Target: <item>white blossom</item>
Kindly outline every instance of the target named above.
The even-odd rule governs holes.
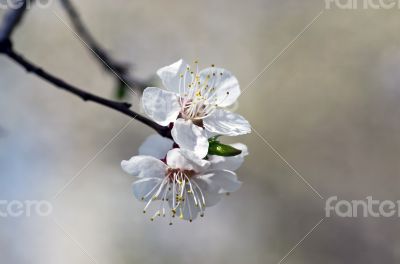
[[[127,161],[122,161],[121,165],[124,171],[139,178],[133,185],[133,192],[136,198],[147,203],[144,209],[145,214],[153,203],[157,201],[155,212],[150,219],[153,220],[157,217],[169,217],[172,225],[172,219],[177,215],[180,219],[192,221],[199,215],[204,216],[205,209],[218,203],[223,195],[239,190],[241,183],[234,172],[229,170],[224,169],[223,163],[227,163],[227,160],[223,161],[214,162],[212,157],[210,160],[199,159],[194,153],[187,150],[176,148],[167,152],[165,159],[161,160],[155,157],[162,157],[165,152],[166,140],[164,146],[156,147],[145,141],[141,148],[141,153],[149,153],[149,149],[153,148],[152,153],[154,156],[143,155],[135,156]],[[243,158],[237,157],[236,165],[230,167],[236,169]],[[157,136],[152,136],[153,142],[158,142]]]
[[[166,90],[154,87],[149,87],[145,89],[142,99],[143,108],[147,115],[159,124],[165,126],[174,123],[172,130],[172,136],[175,142],[182,148],[192,151],[202,158],[207,155],[208,147],[208,138],[214,135],[218,135],[235,136],[250,133],[251,129],[250,125],[246,119],[238,114],[229,111],[223,108],[233,105],[240,95],[240,87],[237,79],[228,71],[222,68],[210,67],[200,71],[196,62],[196,69],[192,69],[186,62],[180,60],[175,63],[160,69],[157,72]]]

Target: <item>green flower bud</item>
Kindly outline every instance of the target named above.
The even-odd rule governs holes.
[[[214,155],[228,157],[236,156],[242,153],[242,151],[231,146],[227,145],[221,143],[217,140],[218,136],[216,137],[214,137],[209,140],[209,147],[208,154],[210,155]]]

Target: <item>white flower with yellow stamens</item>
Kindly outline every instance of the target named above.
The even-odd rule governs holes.
[[[178,62],[160,69],[157,72],[167,90],[154,87],[149,87],[144,90],[142,100],[143,108],[147,115],[159,124],[165,126],[174,123],[171,133],[174,140],[180,147],[194,152],[198,156],[202,158],[206,156],[208,151],[208,137],[215,135],[235,136],[250,133],[251,129],[250,125],[246,119],[239,115],[224,109],[222,109],[235,103],[241,93],[238,81],[229,71],[221,68],[212,67],[199,71],[196,61],[196,69],[192,69],[185,61],[179,60]]]
[[[181,149],[172,149],[167,154],[164,162],[157,158],[150,156],[134,156],[128,161],[122,161],[121,166],[128,173],[139,178],[133,185],[133,191],[136,198],[146,202],[144,213],[154,201],[159,201],[151,220],[159,216],[167,216],[171,217],[170,224],[172,224],[172,218],[176,216],[184,220],[193,221],[199,214],[203,217],[206,207],[212,206],[219,202],[222,196],[227,193],[233,192],[239,189],[241,184],[234,172],[222,169],[212,168],[211,162],[206,160],[200,159],[192,152]]]

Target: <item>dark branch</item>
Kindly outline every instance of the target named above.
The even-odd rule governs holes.
[[[137,113],[130,109],[131,105],[132,104],[115,101],[100,97],[96,95],[89,93],[74,86],[69,84],[39,67],[30,62],[20,55],[13,51],[12,46],[10,41],[9,46],[5,45],[6,49],[1,49],[0,52],[6,55],[15,62],[24,68],[29,73],[35,74],[35,75],[63,90],[73,94],[79,97],[85,101],[91,101],[115,110],[119,112],[123,113],[143,123],[157,131],[162,136],[171,138],[170,129],[166,127],[161,126],[149,119]]]
[[[84,40],[91,50],[91,52],[94,56],[104,68],[108,72],[112,74],[116,77],[117,81],[131,88],[136,88],[135,90],[140,93],[149,85],[144,82],[134,79],[129,73],[129,65],[118,61],[113,59],[101,46],[95,39],[85,25],[79,14],[77,10],[70,0],[60,0],[61,3],[69,17],[71,22],[74,29],[82,40]]]
[[[13,33],[25,14],[26,8],[27,0],[23,0],[21,7],[17,9],[10,9],[4,16],[3,22],[0,26],[0,54],[7,56],[12,60],[24,68],[28,72],[36,75],[46,81],[65,91],[73,94],[85,101],[91,101],[125,114],[143,123],[157,131],[162,136],[171,138],[170,128],[161,126],[149,119],[137,113],[130,109],[131,105],[132,104],[115,101],[100,97],[94,94],[89,93],[72,85],[49,73],[43,69],[29,61],[14,51],[11,39]]]
[[[21,1],[21,7],[14,9],[10,9],[4,16],[3,22],[0,26],[0,43],[3,43],[8,41],[13,33],[16,27],[18,26],[22,19],[25,13],[26,9],[27,2],[25,1]]]

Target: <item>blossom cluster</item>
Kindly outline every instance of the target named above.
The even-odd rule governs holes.
[[[136,198],[146,203],[144,213],[148,211],[151,206],[155,208],[151,220],[157,217],[169,217],[172,225],[172,218],[177,216],[184,220],[192,221],[199,215],[204,216],[205,209],[218,203],[223,196],[239,189],[241,184],[235,172],[242,164],[248,153],[247,147],[240,143],[229,145],[222,144],[218,139],[222,136],[236,136],[251,133],[251,126],[245,118],[226,109],[235,103],[241,93],[238,80],[229,71],[213,66],[200,71],[196,60],[194,69],[182,59],[170,65],[162,68],[157,71],[165,89],[149,87],[144,90],[142,98],[142,105],[145,112],[151,119],[160,125],[170,127],[172,139],[163,137],[157,134],[151,135],[146,139],[139,149],[139,155],[127,160],[122,161],[121,165],[124,171],[138,178],[133,184],[133,192]]]

